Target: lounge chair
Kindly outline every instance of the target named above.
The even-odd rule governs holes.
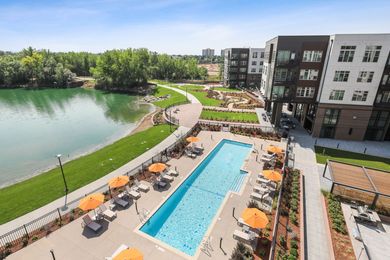
[[[147,185],[140,182],[139,182],[136,178],[134,182],[135,184],[138,188],[140,190],[144,192],[145,192],[149,191],[150,187]]]
[[[186,149],[185,152],[186,156],[190,157],[191,158],[196,158],[197,155],[190,151]]]
[[[171,176],[167,174],[162,174],[161,179],[164,180],[171,182],[175,179]]]
[[[257,186],[259,185],[253,187],[253,191],[258,193],[262,195],[263,195],[269,192],[269,191],[268,189],[261,186]]]
[[[259,176],[256,180],[257,183],[264,184],[268,185],[271,181],[263,178]]]
[[[129,247],[123,244],[112,254],[112,256],[110,257],[105,257],[105,260],[112,260],[124,250],[128,249]]]
[[[263,197],[264,196],[256,192],[252,192],[250,195],[251,198],[255,200],[261,201]]]
[[[178,176],[179,174],[176,170],[172,169],[169,169],[167,172],[168,175],[173,176]]]
[[[266,153],[262,155],[262,157],[267,158],[273,159],[274,158],[277,156],[275,153],[271,154],[268,154]]]
[[[83,219],[83,223],[82,225],[83,227],[87,227],[94,231],[95,232],[96,232],[101,228],[103,227],[99,224],[93,221],[92,220],[88,214],[86,215],[81,219]]]
[[[112,211],[113,210],[107,209],[107,208],[103,203],[101,206],[100,204],[99,210],[100,208],[102,215],[103,213],[103,216],[110,220],[111,220],[115,217],[117,216],[116,212]]]
[[[135,199],[137,199],[141,197],[141,194],[133,188],[126,187],[127,194],[132,198]]]
[[[163,188],[167,186],[167,183],[161,180],[161,178],[157,178],[155,182],[154,181],[154,185],[157,185],[158,188]]]
[[[257,236],[254,232],[244,232],[239,230],[235,230],[233,234],[233,238],[235,238],[237,240],[244,240],[242,241],[247,242],[251,243],[255,238],[256,240]]]
[[[270,163],[274,161],[274,158],[269,158],[264,156],[264,155],[261,157],[261,161]]]
[[[128,206],[129,204],[129,202],[117,197],[114,197],[114,202],[118,205],[124,208]]]

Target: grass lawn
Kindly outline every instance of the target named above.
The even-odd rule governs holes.
[[[211,88],[216,91],[229,92],[240,92],[241,90],[233,88],[219,87],[213,87],[215,88]]]
[[[258,123],[258,118],[256,113],[237,112],[213,111],[207,110],[203,110],[200,117],[203,119],[216,120],[230,121],[237,122],[245,122]]]
[[[190,93],[198,99],[202,105],[207,106],[218,106],[223,103],[223,101],[212,98],[207,97],[207,92],[198,92],[189,90],[188,92]]]
[[[118,168],[156,145],[170,135],[169,125],[158,125],[141,132],[123,138],[110,145],[90,154],[71,161],[63,165],[65,175],[70,192],[75,190],[109,173],[114,169]],[[0,190],[0,206],[1,210],[0,219],[0,225],[34,210],[63,196],[64,196],[64,185],[59,167],[39,175]]]
[[[165,100],[154,102],[153,103],[153,104],[162,108],[164,108],[172,104],[174,104],[180,102],[184,102],[186,101],[186,97],[183,95],[173,90],[158,86],[156,89],[156,93],[155,91],[154,96],[159,97],[169,94],[170,96],[170,98]]]
[[[386,158],[357,153],[341,150],[329,148],[325,148],[325,154],[323,155],[323,151],[324,147],[319,146],[315,146],[316,158],[318,163],[325,164],[327,159],[360,165],[363,166],[375,168],[390,171],[390,159]]]

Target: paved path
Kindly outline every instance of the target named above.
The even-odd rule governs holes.
[[[163,141],[157,145],[128,163],[97,180],[79,189],[68,194],[67,202],[77,200],[87,194],[98,189],[108,183],[108,180],[116,176],[123,175],[140,165],[142,163],[148,160],[178,140],[181,136],[185,135],[196,122],[193,119],[192,124],[186,124],[189,126],[181,126]],[[59,208],[63,207],[64,203],[64,198],[62,197],[42,207],[4,224],[0,225],[0,236],[37,218]],[[200,102],[192,95],[188,93],[188,99],[196,106],[201,108]],[[185,91],[163,85],[160,86],[171,89],[185,95]],[[68,205],[68,209],[63,211],[65,213],[71,210],[73,205]]]
[[[327,230],[326,230],[324,213],[322,207],[320,187],[320,183],[314,149],[314,140],[303,130],[291,131],[291,133],[295,139],[295,146],[293,150],[295,155],[294,168],[300,169],[305,178],[305,192],[304,196],[305,202],[305,214],[306,230],[305,232],[306,236],[305,240],[306,244],[305,247],[307,259],[314,259],[318,260],[322,259],[326,260],[330,259],[330,246],[328,242]]]

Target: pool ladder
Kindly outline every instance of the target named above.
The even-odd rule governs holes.
[[[213,239],[209,236],[206,236],[202,241],[201,247],[201,251],[207,255],[207,256],[211,257],[211,252],[209,251],[214,251],[212,246],[211,243],[211,239]]]
[[[139,218],[142,224],[143,223],[147,221],[145,220],[147,220],[150,213],[150,211],[144,208],[143,207],[139,213]]]

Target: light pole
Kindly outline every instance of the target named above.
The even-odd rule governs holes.
[[[67,200],[68,188],[65,177],[63,170],[63,167],[61,161],[61,154],[58,154],[57,156],[59,163],[63,179],[65,188],[65,203],[63,209],[64,210],[68,209],[67,208],[66,203],[67,205]]]

